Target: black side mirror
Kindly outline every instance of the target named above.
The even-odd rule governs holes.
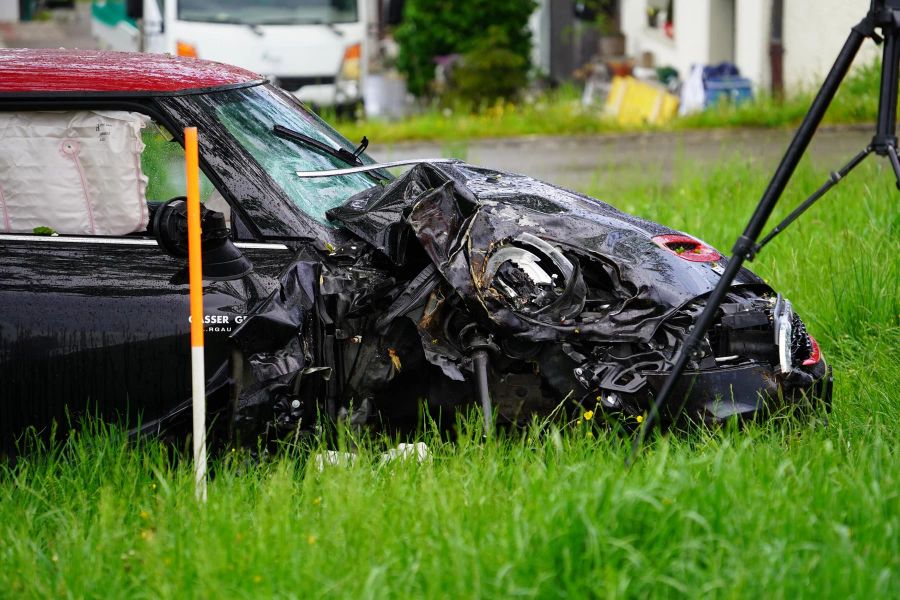
[[[201,206],[203,280],[226,281],[240,278],[252,272],[253,265],[234,244],[229,237],[229,231],[223,214]],[[186,197],[176,197],[156,209],[152,219],[152,232],[162,250],[170,256],[185,260],[188,256],[187,209]],[[186,275],[186,268],[172,279],[174,283],[182,283],[182,274]]]
[[[144,0],[126,0],[125,6],[126,10],[126,16],[133,20],[143,19],[143,4]]]
[[[404,8],[404,0],[387,0],[385,5],[384,20],[386,25],[393,26],[399,25],[402,21]]]

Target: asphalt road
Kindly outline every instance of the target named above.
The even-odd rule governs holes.
[[[746,129],[742,130],[729,129],[667,133],[484,140],[450,144],[430,143],[402,143],[381,147],[374,138],[368,151],[380,161],[428,157],[457,157],[478,165],[524,174],[566,187],[583,189],[595,182],[609,184],[652,178],[668,183],[680,166],[686,168],[704,169],[731,159],[743,160],[768,171],[774,171],[793,135],[793,130]],[[844,126],[820,129],[810,148],[807,159],[819,168],[836,170],[867,145],[871,139],[874,126]]]

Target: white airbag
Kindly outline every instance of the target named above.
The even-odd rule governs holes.
[[[148,218],[145,193],[148,179],[141,171],[141,153],[144,148],[140,132],[149,119],[140,113],[121,111],[72,111],[68,112],[36,112],[0,113],[0,231],[12,233],[32,233],[36,227],[48,227],[62,234],[121,235],[146,229]]]

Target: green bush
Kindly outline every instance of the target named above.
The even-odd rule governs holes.
[[[464,54],[461,62],[453,71],[450,89],[451,99],[459,103],[472,103],[477,106],[492,104],[501,99],[512,99],[527,83],[528,60],[509,49],[508,39],[504,30],[492,26],[485,37],[478,40],[471,50]]]
[[[489,31],[500,30],[505,38],[504,52],[497,52],[501,48],[493,48],[488,62],[494,62],[506,69],[503,75],[513,81],[525,81],[530,63],[531,35],[527,26],[528,20],[535,7],[535,0],[505,0],[501,2],[494,0],[406,0],[402,24],[395,31],[395,38],[400,48],[397,65],[407,78],[409,90],[418,97],[428,94],[435,70],[434,57],[454,53],[467,54],[486,45]],[[512,61],[507,53],[518,58]]]

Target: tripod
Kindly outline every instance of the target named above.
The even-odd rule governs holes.
[[[753,260],[760,250],[873,153],[888,158],[900,189],[900,164],[896,123],[900,66],[900,0],[873,0],[864,19],[852,29],[838,56],[763,195],[743,233],[735,242],[732,253],[719,282],[710,295],[706,305],[685,341],[663,386],[655,399],[635,441],[634,450],[640,447],[647,433],[659,417],[659,409],[668,402],[678,381],[699,344],[713,324],[718,310],[744,262]],[[865,38],[871,38],[878,44],[884,44],[876,131],[871,143],[839,170],[832,173],[827,181],[761,240],[757,240],[808,146],[826,111],[847,73]]]

